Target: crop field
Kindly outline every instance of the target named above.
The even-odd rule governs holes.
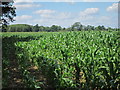
[[[117,31],[74,31],[72,32],[44,32],[38,33],[40,32],[32,33],[34,32],[29,33],[25,32],[9,33],[2,33],[2,40],[3,44],[2,45],[3,59],[2,64],[3,68],[3,88],[12,87],[12,88],[16,87],[29,88],[39,88],[44,89],[53,88],[59,90],[67,89],[84,90],[119,90],[120,88],[120,60],[119,55],[120,57],[120,46],[119,48],[120,39],[119,32]]]

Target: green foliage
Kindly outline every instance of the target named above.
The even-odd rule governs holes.
[[[71,30],[76,31],[78,30],[79,31],[83,29],[83,25],[79,22],[75,22],[71,27]]]
[[[14,44],[19,41],[24,42],[22,41],[36,40],[37,38],[38,37],[42,37],[41,35],[37,36],[37,37],[36,36],[32,37],[34,36],[27,36],[29,35],[21,36],[16,34],[14,35],[13,33],[13,35],[9,33],[10,34],[3,33],[2,36],[2,80],[3,78],[2,87],[4,88],[8,87],[8,83],[9,81],[7,80],[10,80],[10,75],[11,71],[10,73],[9,68],[11,68],[11,63],[10,62],[14,60],[16,60],[16,64],[17,62],[15,53],[16,49],[16,46]],[[22,35],[24,35],[23,33]]]
[[[16,16],[15,8],[16,9],[13,5],[13,0],[10,1],[8,0],[10,2],[3,1],[1,2],[2,6],[1,5],[0,8],[2,7],[2,13],[0,13],[0,18],[2,21],[2,31],[5,32],[6,32],[6,28],[9,23],[9,22],[13,22],[14,20],[15,15]]]
[[[7,32],[58,32],[63,31],[61,32],[66,31],[82,31],[80,30],[85,31],[89,31],[93,30],[98,31],[103,31],[107,30],[105,31],[109,30],[114,31],[112,30],[117,31],[119,31],[119,29],[115,28],[109,28],[111,27],[106,28],[103,26],[99,26],[95,27],[90,25],[85,26],[80,23],[81,22],[77,22],[72,25],[70,26],[72,27],[64,28],[60,27],[62,26],[55,25],[49,26],[51,27],[45,26],[39,26],[37,23],[34,27],[33,25],[21,24],[9,25],[9,27],[7,28],[5,28]]]
[[[15,24],[17,25],[12,25],[8,26],[7,31],[10,32],[32,32],[32,29],[33,27],[29,25],[25,24]]]
[[[80,32],[75,32],[57,33],[53,33],[52,32],[50,36],[47,35],[42,37],[37,40],[33,40],[29,42],[18,42],[14,45],[18,48],[16,48],[16,54],[18,57],[19,62],[19,66],[23,72],[27,72],[28,62],[30,62],[37,66],[41,70],[42,70],[43,75],[47,78],[47,84],[54,88],[60,89],[61,88],[68,88],[66,87],[75,88],[88,89],[92,90],[97,89],[112,89],[114,90],[119,89],[119,81],[120,77],[119,72],[120,72],[119,47],[119,39],[118,32],[116,31],[82,31]],[[36,83],[32,83],[33,86],[35,86],[37,82]],[[27,77],[30,74],[26,74]]]

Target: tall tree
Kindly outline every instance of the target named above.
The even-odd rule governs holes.
[[[52,25],[50,28],[52,32],[59,31],[63,28],[60,27],[62,26]]]
[[[101,27],[99,24],[98,29],[101,30],[106,30],[106,28],[102,25]]]
[[[70,27],[74,30],[78,30],[78,31],[82,30],[83,26],[80,22],[76,22]]]
[[[1,15],[0,13],[0,19],[2,26],[2,31],[4,31],[5,33],[6,29],[6,28],[9,23],[9,22],[13,22],[15,20],[13,19],[16,15],[15,10],[16,9],[13,5],[14,1],[13,3],[13,0],[0,0],[0,9],[1,13],[0,11]]]
[[[39,31],[45,31],[45,27],[43,26],[39,26]]]
[[[35,32],[38,32],[39,30],[39,25],[37,23],[33,28]]]
[[[86,30],[94,30],[94,26],[88,25],[86,26]]]

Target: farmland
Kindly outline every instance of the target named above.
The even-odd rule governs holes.
[[[3,45],[2,43],[3,61],[3,88],[10,87],[11,82],[7,81],[16,77],[12,77],[13,74],[11,74],[11,68],[17,70],[17,74],[18,72],[20,76],[20,82],[22,82],[21,87],[24,88],[40,88],[44,89],[49,88],[54,88],[59,90],[63,88],[73,88],[77,90],[85,90],[106,89],[110,90],[110,89],[114,90],[119,89],[120,85],[120,62],[119,55],[120,49],[119,45],[120,41],[119,32],[117,31],[73,31],[69,32],[40,32],[42,33],[34,32],[16,32],[12,32],[2,33],[2,39]],[[13,68],[11,67],[16,66]],[[13,82],[15,82],[14,79]]]

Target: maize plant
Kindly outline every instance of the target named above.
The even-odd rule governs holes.
[[[61,32],[55,33],[50,33],[50,35],[44,35],[40,37],[35,40],[25,41],[21,42],[21,41],[15,43],[17,59],[19,60],[19,67],[22,72],[23,72],[23,76],[25,77],[25,81],[28,85],[28,87],[32,87],[36,88],[41,86],[41,83],[35,80],[36,76],[31,76],[28,69],[27,68],[32,65],[28,64],[28,63],[32,63],[33,65],[37,66],[39,70],[41,70],[46,79],[46,87],[52,87],[59,90],[59,89],[64,88],[71,88],[83,90],[91,90],[98,89],[102,90],[106,89],[109,90],[113,90],[120,89],[120,63],[119,54],[120,50],[119,46],[120,38],[118,32],[119,31],[80,31],[78,32],[69,32],[59,33]]]

